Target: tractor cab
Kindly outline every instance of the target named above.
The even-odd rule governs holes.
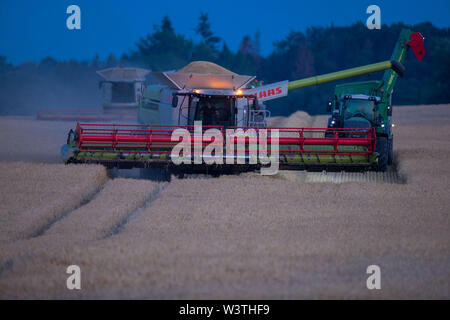
[[[328,128],[368,128],[375,127],[379,121],[378,110],[378,105],[382,99],[376,96],[369,96],[361,94],[356,95],[342,95],[340,99],[335,102],[333,111],[332,108],[332,102],[329,103],[329,110],[332,114],[328,121]]]
[[[342,110],[341,113],[341,117],[344,123],[343,128],[371,128],[376,122],[377,104],[381,99],[378,97],[362,95],[347,95],[343,97],[341,106]]]

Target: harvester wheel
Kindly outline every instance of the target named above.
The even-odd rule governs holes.
[[[393,163],[393,140],[392,138],[388,140],[388,165],[392,165]]]
[[[387,138],[383,136],[379,136],[376,140],[376,152],[379,153],[378,164],[378,171],[382,171],[383,172],[387,171],[388,165],[388,161],[389,155],[388,157],[389,152],[388,145],[388,140]]]

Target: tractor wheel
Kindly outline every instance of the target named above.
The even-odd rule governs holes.
[[[392,138],[388,140],[388,165],[392,165],[393,163],[393,138]]]
[[[379,155],[378,160],[378,171],[382,171],[383,172],[387,171],[388,163],[388,156],[389,152],[388,147],[388,140],[385,136],[381,136],[376,138],[376,151]]]

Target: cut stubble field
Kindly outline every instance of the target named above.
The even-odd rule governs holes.
[[[40,151],[38,142],[34,147],[32,160],[20,145],[31,146],[30,136],[23,136],[21,141],[0,140],[2,147],[0,169],[0,298],[278,298],[285,299],[308,298],[450,298],[450,201],[448,194],[450,183],[450,105],[399,107],[394,110],[397,171],[406,180],[404,184],[381,184],[365,182],[327,183],[308,183],[282,175],[270,177],[248,174],[215,178],[175,179],[168,183],[122,178],[110,179],[102,166],[46,164],[17,161],[56,159],[58,155]],[[63,143],[67,124],[35,121],[29,128],[47,136],[43,138],[55,147]],[[289,118],[276,117],[271,121],[274,126],[324,127],[326,116],[313,117],[298,111]],[[81,290],[67,290],[66,285],[66,267],[73,264],[79,265],[82,273]],[[368,290],[366,286],[366,267],[373,264],[381,267],[381,290]],[[7,123],[9,131],[19,130],[25,119],[0,119],[0,127]]]

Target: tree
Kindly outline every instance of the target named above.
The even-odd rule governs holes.
[[[245,55],[255,56],[255,49],[253,44],[252,41],[248,35],[245,35],[242,40],[241,43],[239,51],[240,52]]]
[[[312,76],[315,74],[314,61],[314,57],[312,53],[307,46],[306,42],[303,42],[299,48],[297,48],[297,54],[294,63],[294,68],[291,75],[292,79],[299,79],[299,78]]]
[[[54,58],[50,57],[46,57],[42,59],[38,66],[39,71],[43,73],[46,73],[51,72],[54,70],[58,63]]]
[[[217,58],[217,53],[209,46],[205,43],[204,42],[200,42],[200,43],[194,46],[192,53],[191,60],[195,61],[196,60],[202,60],[216,62]]]
[[[13,68],[12,64],[8,63],[7,58],[5,56],[1,56],[0,54],[0,74],[5,73],[13,69]]]
[[[255,51],[254,43],[250,37],[251,36],[245,35],[242,40],[238,53],[235,58],[235,62],[234,64],[236,71],[246,74],[253,75],[257,75],[260,65],[261,60]]]
[[[223,43],[222,50],[220,51],[218,59],[219,63],[219,64],[228,69],[233,70],[235,60],[235,56],[233,52],[230,50],[226,44],[227,43]]]
[[[118,66],[118,62],[114,55],[112,54],[110,54],[107,59],[105,65],[106,63],[106,67],[109,68],[117,67]]]
[[[192,41],[188,40],[182,35],[176,34],[167,15],[163,19],[160,26],[154,26],[154,31],[152,34],[148,34],[136,43],[136,49],[132,51],[129,55],[124,55],[123,58],[127,62],[136,66],[148,67],[155,71],[169,70],[181,67],[187,63],[190,59],[192,57],[193,45]]]
[[[215,36],[213,32],[211,31],[211,27],[207,13],[201,13],[199,18],[199,22],[195,30],[196,33],[200,35],[203,39],[204,43],[214,51],[217,51],[217,47],[218,43],[222,40],[219,37]]]
[[[448,79],[448,74],[450,70],[450,40],[449,38],[439,41],[433,49],[435,57],[436,57],[434,62],[435,66],[435,70],[433,82],[436,86],[429,92],[433,92],[433,95],[430,100],[436,101],[438,103],[448,103],[450,100],[450,82]]]
[[[100,68],[100,59],[98,54],[96,54],[94,58],[91,62],[91,64],[92,68],[96,69]]]
[[[254,39],[253,41],[254,45],[254,49],[255,53],[259,56],[261,55],[261,34],[260,29],[257,29],[254,35]]]
[[[169,32],[174,33],[174,29],[173,28],[170,20],[167,14],[163,18],[161,26],[161,31],[164,32]]]

